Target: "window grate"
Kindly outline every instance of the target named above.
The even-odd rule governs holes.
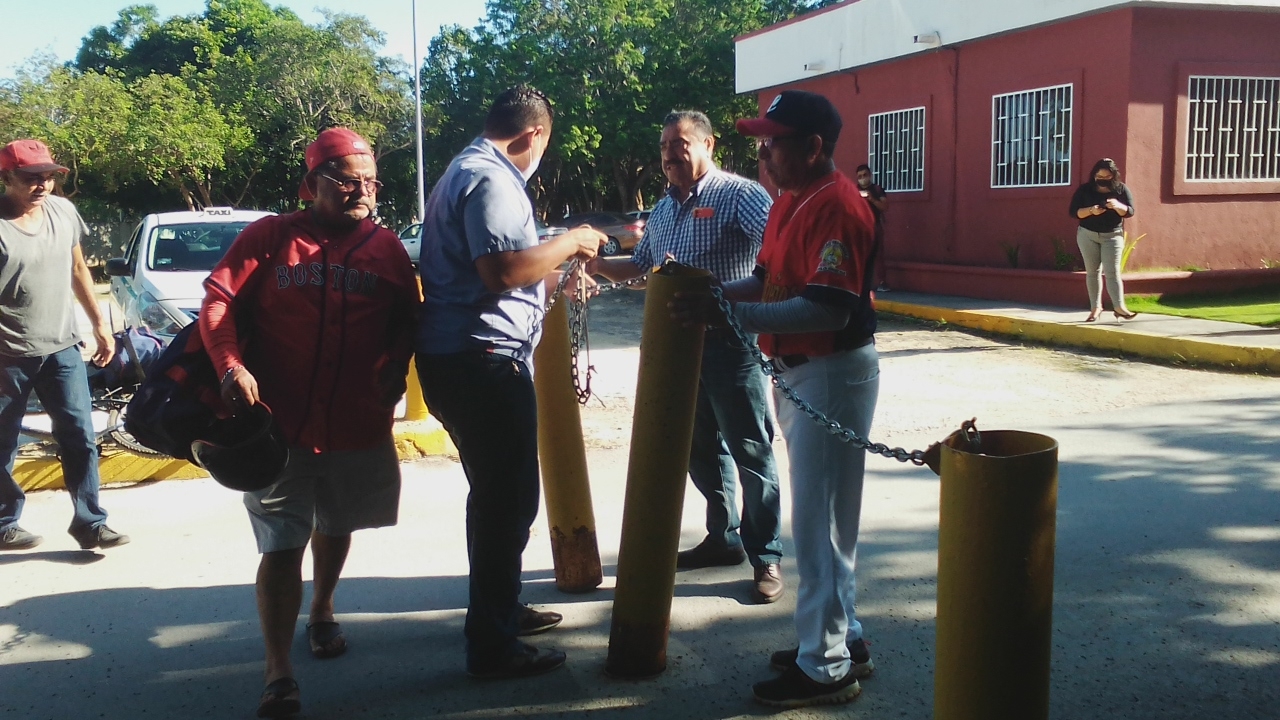
[[[991,188],[1006,188],[1071,185],[1073,84],[1067,84],[992,96],[992,147]]]
[[[1188,92],[1188,124],[1185,173],[1186,181],[1234,181],[1243,182],[1280,180],[1280,78],[1213,76],[1190,76]]]
[[[875,181],[887,192],[923,191],[924,185],[925,107],[906,109],[869,115],[869,164]]]

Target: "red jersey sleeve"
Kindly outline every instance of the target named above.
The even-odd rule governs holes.
[[[808,262],[808,275],[805,282],[807,295],[830,295],[832,290],[858,297],[863,293],[863,277],[874,240],[874,220],[864,200],[860,207],[844,198],[835,198],[814,213],[814,222],[806,234],[806,254]]]
[[[231,307],[234,300],[248,285],[259,267],[279,243],[277,229],[281,221],[279,217],[269,217],[254,222],[243,230],[204,282],[206,293],[198,320],[203,342],[219,376],[223,376],[229,369],[245,365],[238,343],[239,333]]]

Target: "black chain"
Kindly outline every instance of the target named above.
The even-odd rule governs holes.
[[[917,466],[926,465],[925,451],[900,448],[891,448],[885,444],[872,442],[857,435],[854,431],[835,422],[801,398],[781,377],[773,365],[764,355],[743,329],[719,286],[714,285],[711,289],[721,311],[740,342],[749,350],[766,375],[783,396],[829,433],[843,441],[864,449],[868,452],[903,462],[909,462]]]
[[[545,305],[545,312],[549,312],[561,298],[567,298],[571,346],[571,376],[576,397],[581,405],[585,406],[592,396],[591,380],[596,371],[590,360],[588,324],[588,300],[584,276],[579,276],[580,287],[570,296],[565,291],[569,278],[581,267],[579,260],[573,258],[561,275],[555,289]],[[593,288],[591,294],[596,296],[619,289],[635,287],[647,282],[648,273],[623,281],[599,284]],[[580,356],[586,349],[587,365],[585,372],[580,369]]]

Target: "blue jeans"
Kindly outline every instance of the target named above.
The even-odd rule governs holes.
[[[540,481],[537,448],[537,407],[531,372],[525,363],[481,351],[443,355],[417,355],[416,361],[425,400],[430,412],[441,422],[455,444],[470,487],[466,512],[467,547],[470,562],[469,605],[464,628],[469,666],[495,660],[516,650],[520,602],[522,558],[539,505]]]
[[[91,415],[92,407],[86,372],[78,347],[74,346],[50,355],[22,358],[0,356],[0,457],[3,461],[3,471],[0,475],[0,530],[18,523],[26,497],[12,475],[22,422],[30,394],[34,391],[51,419],[53,435],[58,444],[65,485],[73,502],[74,514],[70,529],[73,533],[103,525],[107,516],[99,504],[98,452]]]
[[[707,500],[706,527],[710,539],[727,547],[743,546],[753,566],[779,562],[782,556],[779,484],[772,451],[774,429],[768,408],[768,381],[748,350],[742,346],[728,329],[713,329],[706,332],[689,468],[692,481]],[[735,485],[735,467],[738,481],[742,485],[743,509],[739,516]]]

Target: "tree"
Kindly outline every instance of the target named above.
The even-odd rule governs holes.
[[[141,169],[148,179],[158,185],[169,185],[178,191],[190,210],[215,205],[214,172],[226,168],[228,158],[251,147],[253,138],[248,127],[224,116],[205,93],[193,89],[179,77],[153,74],[134,82],[130,87],[136,103],[131,130]]]
[[[434,39],[422,75],[425,101],[434,107],[429,126],[431,169],[437,174],[467,138],[479,131],[485,106],[503,89],[521,82],[536,85],[553,99],[556,113],[553,148],[533,190],[545,213],[556,218],[567,207],[579,210],[612,207],[625,210],[641,207],[662,188],[657,142],[662,118],[672,109],[692,107],[707,112],[722,133],[718,159],[729,168],[750,172],[754,165],[747,141],[728,131],[734,118],[756,113],[753,99],[734,95],[733,38],[812,7],[802,0],[747,0],[731,3],[709,0],[491,0],[484,22],[473,30],[446,28]]]

